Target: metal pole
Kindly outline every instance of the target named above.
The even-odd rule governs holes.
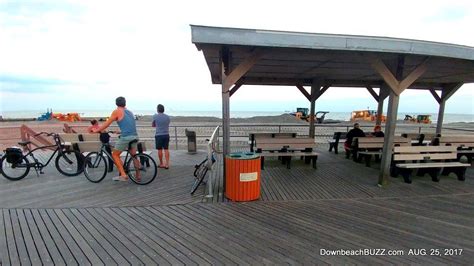
[[[177,128],[175,125],[174,130],[175,128],[174,132],[175,130],[175,136],[176,150],[178,150],[178,143],[177,132]]]
[[[391,89],[390,93],[387,113],[387,117],[385,129],[385,134],[383,150],[382,154],[381,171],[379,176],[378,185],[380,186],[384,186],[388,184],[388,178],[389,180],[392,152],[393,143],[395,132],[395,128],[397,117],[398,108],[399,100],[399,95],[396,95]]]

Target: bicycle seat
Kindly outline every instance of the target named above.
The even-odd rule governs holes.
[[[25,146],[31,143],[31,141],[21,141],[23,142],[18,142],[19,145],[24,146]]]

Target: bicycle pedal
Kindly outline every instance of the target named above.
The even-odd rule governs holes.
[[[38,172],[41,174],[44,174],[44,172],[42,171]]]

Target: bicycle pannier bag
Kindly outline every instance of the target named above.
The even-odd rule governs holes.
[[[21,162],[22,154],[22,150],[18,148],[7,148],[6,151],[6,159],[8,163],[19,163]]]

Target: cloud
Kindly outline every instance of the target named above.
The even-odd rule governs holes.
[[[0,0],[0,77],[8,77],[0,84],[2,101],[17,101],[21,98],[24,108],[35,105],[38,97],[24,97],[27,92],[43,93],[43,105],[52,107],[74,99],[72,104],[86,108],[96,107],[112,101],[120,94],[142,106],[154,108],[158,102],[184,110],[209,106],[220,108],[220,86],[211,84],[209,72],[203,56],[191,42],[190,24],[297,31],[384,36],[420,39],[456,43],[474,46],[474,36],[471,32],[474,24],[473,4],[472,0],[460,0],[448,1],[434,0],[427,4],[421,1],[402,0],[395,2],[380,2],[367,0],[353,1],[273,1],[271,5],[264,1],[242,0],[236,5],[229,2],[218,3],[212,0],[192,1],[181,0],[162,2],[152,0],[122,1],[74,1],[58,0],[28,1]],[[231,99],[231,106],[250,109],[257,108],[257,102],[265,103],[265,108],[291,109],[307,102],[296,88],[260,87],[244,86]],[[333,106],[350,109],[363,108],[375,101],[363,87],[349,90],[331,88],[321,98],[321,106],[327,108]],[[325,102],[332,103],[326,107]]]

